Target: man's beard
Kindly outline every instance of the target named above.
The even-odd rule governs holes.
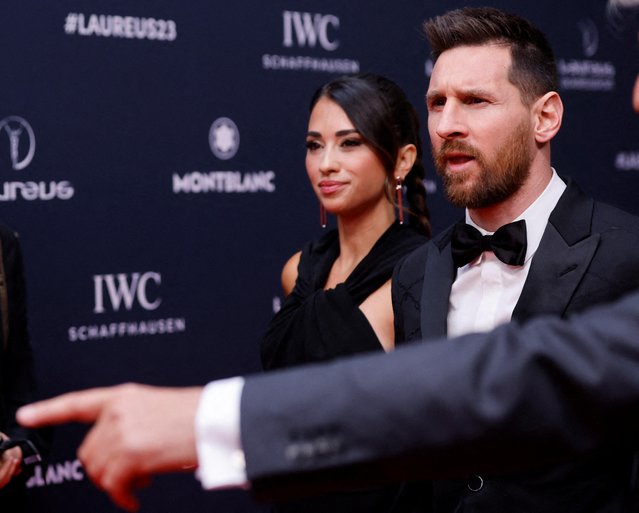
[[[519,190],[529,176],[531,161],[531,152],[529,148],[530,138],[530,130],[525,120],[514,131],[512,135],[498,152],[494,159],[488,161],[484,155],[473,147],[462,141],[456,140],[445,140],[438,152],[433,151],[436,170],[442,178],[449,201],[459,207],[474,209],[492,206],[505,200]],[[446,172],[447,161],[444,154],[452,151],[459,152],[474,158],[480,172]],[[471,186],[467,183],[472,174],[474,182]]]

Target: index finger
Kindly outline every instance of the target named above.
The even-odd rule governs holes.
[[[92,423],[97,419],[107,401],[113,395],[113,390],[106,388],[95,388],[87,390],[67,393],[53,398],[41,401],[22,407],[17,412],[16,417],[21,426],[34,428],[71,422],[77,422]]]

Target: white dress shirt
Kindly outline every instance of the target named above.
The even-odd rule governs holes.
[[[518,217],[511,221],[526,220],[527,248],[524,266],[513,266],[503,263],[491,252],[484,252],[475,260],[457,270],[457,276],[452,286],[449,302],[448,323],[448,336],[453,337],[472,332],[486,332],[503,323],[510,321],[514,309],[523,289],[535,253],[538,248],[550,215],[567,186],[553,170],[551,179],[541,195]],[[492,234],[474,223],[467,210],[465,221],[479,230],[483,235]]]

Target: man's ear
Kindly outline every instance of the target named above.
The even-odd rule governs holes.
[[[537,143],[545,143],[550,141],[557,133],[561,126],[563,115],[563,104],[558,93],[552,90],[539,98],[533,105],[534,127],[535,139]]]

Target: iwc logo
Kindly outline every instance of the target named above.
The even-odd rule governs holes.
[[[239,149],[240,137],[239,131],[236,125],[230,118],[222,117],[215,120],[211,126],[209,132],[209,142],[211,150],[216,157],[221,160],[228,160],[234,157]]]
[[[262,54],[262,69],[277,71],[281,70],[292,71],[338,73],[342,74],[359,72],[360,66],[359,61],[332,55],[339,49],[341,44],[339,34],[341,27],[340,18],[334,14],[316,13],[296,11],[282,11],[283,33],[282,46],[287,49],[286,55],[278,54]],[[290,55],[287,50],[294,50],[297,48],[315,50],[312,55]],[[320,52],[330,52],[331,56],[326,55],[322,56]]]
[[[68,330],[68,337],[70,342],[101,340],[128,337],[166,335],[177,333],[182,333],[186,331],[186,319],[182,317],[168,317],[138,320],[132,319],[128,316],[119,316],[122,310],[129,312],[143,310],[149,312],[158,310],[162,303],[162,299],[159,292],[162,284],[162,274],[154,271],[142,272],[99,274],[93,276],[94,304],[93,313],[101,317],[90,324],[70,326]]]
[[[284,29],[283,45],[290,48],[296,44],[300,47],[308,46],[314,48],[318,41],[322,48],[327,51],[335,51],[339,46],[339,41],[336,39],[332,40],[329,36],[329,27],[336,32],[340,26],[340,21],[338,17],[331,14],[325,15],[317,13],[300,12],[292,11],[286,11],[282,12]]]
[[[17,170],[21,170],[27,167],[31,162],[35,153],[35,137],[33,129],[25,119],[17,116],[10,116],[0,120],[0,131],[7,133],[9,144],[9,152],[12,169]]]

